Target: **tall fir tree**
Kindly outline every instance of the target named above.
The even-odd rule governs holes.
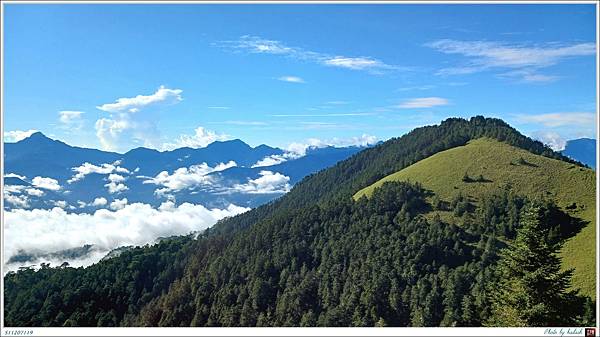
[[[494,296],[492,307],[492,315],[487,324],[494,326],[570,326],[578,324],[578,300],[577,291],[569,290],[573,270],[561,270],[561,261],[558,255],[560,244],[548,238],[548,234],[552,229],[548,224],[549,219],[545,218],[546,211],[545,206],[539,203],[534,203],[523,210],[522,221],[522,227],[519,231],[515,240],[508,248],[502,250],[498,270],[500,277],[497,292]]]

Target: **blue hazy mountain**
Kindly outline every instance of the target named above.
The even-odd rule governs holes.
[[[569,157],[587,165],[594,169],[596,168],[596,140],[588,138],[581,138],[567,141],[565,148],[561,153]]]
[[[4,175],[11,173],[25,178],[13,176],[5,177],[5,186],[24,186],[12,188],[13,195],[27,200],[28,208],[55,208],[58,202],[64,201],[71,212],[90,212],[100,208],[106,208],[114,200],[126,198],[129,203],[139,202],[158,206],[167,200],[175,200],[176,204],[187,202],[200,204],[210,207],[224,207],[232,203],[240,206],[255,207],[276,198],[306,176],[328,167],[360,151],[362,147],[333,147],[309,148],[303,156],[287,154],[289,159],[275,165],[254,167],[260,161],[268,157],[281,158],[287,153],[283,150],[265,145],[252,147],[240,140],[218,141],[199,149],[184,147],[169,151],[159,151],[142,147],[131,150],[123,154],[73,146],[49,138],[38,132],[16,143],[4,143]],[[234,161],[236,166],[206,174],[208,184],[200,184],[179,189],[170,190],[162,195],[157,191],[166,185],[152,183],[152,179],[158,175],[172,176],[176,170],[190,170],[192,166],[203,165],[212,168]],[[92,172],[76,179],[74,169],[84,164],[88,163],[97,169],[101,167],[113,167],[119,169],[111,172]],[[34,186],[32,182],[35,177],[54,178],[61,187],[58,191]],[[121,182],[127,188],[111,193],[108,188],[110,173],[121,175],[125,180]],[[278,190],[262,190],[269,180],[263,176],[265,171],[279,179],[283,187]],[[6,201],[5,209],[23,207]],[[93,204],[96,198],[103,202]],[[184,180],[191,177],[177,177]]]

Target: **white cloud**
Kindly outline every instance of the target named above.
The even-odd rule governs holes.
[[[405,101],[396,107],[404,109],[421,108],[428,108],[438,106],[442,106],[450,104],[447,99],[438,97],[425,97],[423,98],[415,98],[409,99]]]
[[[139,95],[129,98],[119,98],[113,103],[107,103],[96,107],[103,111],[115,113],[127,111],[125,112],[135,113],[139,112],[142,108],[159,103],[176,103],[182,101],[182,95],[181,97],[182,90],[178,89],[169,89],[164,86],[160,86],[158,90],[153,95]]]
[[[4,178],[17,178],[23,180],[27,179],[26,178],[26,176],[22,176],[14,173],[9,173],[4,175]]]
[[[6,202],[14,206],[15,207],[24,208],[28,208],[30,207],[29,203],[29,199],[27,196],[23,195],[14,195],[9,192],[5,189],[3,195],[5,203]]]
[[[121,135],[127,130],[131,128],[131,123],[127,119],[127,117],[122,117],[121,119],[117,120],[106,118],[102,118],[97,120],[95,124],[96,134],[104,150],[115,150],[118,146],[118,141],[121,139]]]
[[[126,207],[128,203],[128,199],[127,198],[123,198],[121,199],[116,199],[112,202],[110,204],[110,208],[113,210],[120,210]]]
[[[66,201],[62,200],[56,201],[52,200],[52,203],[56,206],[62,209],[63,209],[67,208],[68,204]]]
[[[237,184],[232,187],[231,191],[252,194],[267,194],[286,193],[292,188],[289,184],[290,178],[277,172],[267,171],[260,171],[260,177],[256,179],[252,179],[244,184]]]
[[[111,173],[108,177],[107,179],[112,182],[121,182],[125,181],[125,177],[122,176],[117,174]]]
[[[355,70],[386,69],[394,69],[395,67],[386,64],[378,60],[370,58],[362,57],[352,57],[334,56],[336,57],[328,58],[324,59],[323,63],[328,66],[340,67]]]
[[[159,237],[166,237],[174,235],[183,235],[208,228],[222,218],[242,213],[250,209],[231,205],[224,209],[208,209],[202,206],[185,203],[176,207],[172,202],[165,202],[157,210],[146,204],[137,203],[126,205],[115,211],[102,209],[90,214],[80,214],[70,213],[58,207],[50,210],[35,209],[31,210],[14,210],[5,212],[5,223],[4,234],[6,239],[4,248],[5,263],[20,250],[27,252],[48,253],[71,248],[81,247],[86,244],[93,244],[100,252],[82,264],[87,265],[98,261],[109,251],[118,247],[132,245],[136,246],[154,242]],[[69,261],[73,266],[75,261]]]
[[[227,110],[231,108],[227,106],[209,106],[206,108],[210,109],[225,110]]]
[[[208,185],[212,183],[211,177],[207,175],[212,172],[222,171],[228,168],[238,166],[234,161],[230,161],[227,163],[221,163],[212,168],[208,164],[204,163],[188,167],[177,168],[171,175],[167,171],[163,171],[153,178],[149,178],[142,183],[147,184],[154,184],[164,187],[155,191],[158,195],[162,195],[168,192],[177,191],[188,188],[204,185]]]
[[[302,78],[295,76],[282,76],[278,78],[276,78],[280,81],[288,82],[293,83],[306,83]]]
[[[34,188],[26,188],[25,191],[28,195],[33,196],[40,197],[44,195],[44,192],[41,190]]]
[[[5,185],[4,187],[4,191],[10,193],[14,193],[18,194],[23,192],[22,191],[27,187],[23,185]]]
[[[111,194],[120,193],[129,189],[126,185],[122,183],[126,180],[126,178],[118,174],[111,173],[107,178],[109,182],[109,183],[105,184],[104,186],[108,188],[108,192]]]
[[[235,41],[222,41],[216,45],[236,51],[244,51],[252,53],[281,55],[301,60],[309,61],[326,66],[339,67],[354,70],[358,70],[367,71],[371,73],[379,73],[390,70],[408,70],[408,67],[400,67],[387,64],[379,60],[369,57],[352,57],[337,55],[331,55],[324,53],[306,50],[302,48],[286,46],[280,41],[264,39],[259,37],[246,35]]]
[[[53,190],[55,191],[60,189],[61,187],[56,179],[45,177],[43,177],[37,176],[33,178],[32,183],[35,187],[43,188],[44,189]]]
[[[70,184],[85,178],[85,176],[93,173],[102,174],[110,174],[115,172],[124,173],[129,173],[129,171],[125,168],[118,166],[121,161],[117,161],[111,164],[105,162],[99,166],[86,162],[81,165],[82,166],[72,168],[72,171],[77,172],[67,182]]]
[[[280,155],[274,155],[268,156],[260,160],[256,163],[252,165],[252,168],[259,167],[263,167],[275,165],[282,163],[288,160],[296,159],[306,155],[307,150],[311,148],[320,148],[329,146],[338,147],[360,146],[361,147],[369,146],[375,144],[378,140],[376,136],[364,134],[363,135],[346,138],[335,138],[323,140],[315,138],[310,138],[302,142],[294,142],[289,144],[286,148],[286,152]]]
[[[121,183],[110,182],[104,185],[104,186],[108,188],[108,192],[111,194],[120,193],[129,189],[125,184]]]
[[[30,129],[31,130],[24,131],[18,130],[8,131],[4,132],[4,137],[3,137],[5,142],[17,142],[29,137],[30,136],[34,133],[38,132],[38,130]]]
[[[59,114],[59,119],[61,123],[68,125],[79,123],[84,112],[80,111],[60,111]]]
[[[460,41],[447,39],[435,41],[425,45],[446,54],[459,54],[468,58],[467,63],[460,66],[441,69],[439,75],[467,74],[497,68],[519,69],[523,71],[503,74],[507,76],[520,76],[524,81],[535,82],[547,82],[557,79],[553,76],[534,73],[539,69],[548,67],[556,64],[567,58],[579,56],[595,55],[596,47],[594,43],[579,43],[570,45],[562,44],[530,45],[522,44],[511,44],[499,42],[483,41]]]
[[[156,114],[151,114],[152,108],[179,103],[182,99],[182,90],[178,89],[171,89],[161,86],[153,95],[140,95],[129,98],[119,98],[113,103],[104,104],[96,107],[99,109],[110,113],[109,118],[100,118],[95,122],[96,135],[104,149],[114,151],[130,149],[132,144],[151,148],[155,148],[159,145],[160,135],[160,131],[156,124],[158,117]]]
[[[100,198],[95,198],[93,202],[89,205],[98,207],[99,206],[103,206],[107,204],[107,199],[106,199],[102,197],[98,197]]]
[[[280,155],[279,154],[268,156],[260,160],[251,166],[252,168],[261,167],[271,166],[280,164],[288,160],[296,159],[302,156],[295,152],[286,152]]]
[[[596,125],[596,114],[589,112],[566,112],[564,113],[550,113],[533,115],[527,114],[519,114],[515,116],[520,123],[530,123],[541,124],[547,127],[576,126],[592,126]]]
[[[560,151],[564,150],[567,141],[556,132],[552,131],[538,131],[533,133],[533,138],[538,140],[544,143],[556,151]]]
[[[161,146],[163,150],[172,150],[183,147],[198,148],[206,147],[206,146],[215,141],[221,141],[230,139],[230,136],[223,134],[218,134],[214,131],[208,130],[203,127],[197,127],[195,131],[194,135],[182,135],[173,143],[165,143]]]

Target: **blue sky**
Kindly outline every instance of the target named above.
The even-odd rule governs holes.
[[[596,137],[594,124],[596,112],[595,5],[167,5],[14,5],[4,5],[4,141],[15,141],[34,129],[73,145],[123,151],[140,146],[169,149],[181,146],[201,146],[218,139],[239,138],[252,145],[266,144],[283,147],[296,143],[347,145],[360,144],[397,137],[418,126],[437,123],[448,117],[467,117],[479,114],[502,118],[527,135],[542,139],[558,149],[569,138]]]

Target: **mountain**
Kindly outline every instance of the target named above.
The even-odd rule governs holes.
[[[518,190],[519,194],[530,198],[549,197],[561,208],[567,210],[572,215],[585,221],[588,225],[574,237],[567,241],[562,250],[562,255],[565,265],[575,269],[573,285],[589,296],[595,297],[595,274],[588,271],[594,270],[594,259],[582,259],[581,256],[590,256],[594,254],[596,233],[595,218],[595,172],[560,160],[548,158],[487,138],[479,138],[464,145],[440,152],[388,176],[359,191],[354,195],[355,199],[372,194],[375,189],[390,181],[409,181],[421,183],[424,188],[430,190],[440,198],[441,202],[449,203],[461,194],[469,197],[476,203],[494,191],[507,189]],[[451,212],[439,212],[442,219],[451,216]],[[466,175],[474,181],[463,180]],[[483,177],[483,182],[476,181],[479,177]]]
[[[310,148],[305,156],[291,155],[280,149],[264,145],[252,147],[238,139],[227,141],[216,141],[203,148],[194,149],[186,147],[164,152],[146,148],[136,148],[123,154],[70,146],[62,142],[51,139],[38,132],[16,143],[5,143],[4,160],[5,173],[23,177],[23,183],[31,185],[35,177],[56,179],[56,189],[38,189],[30,195],[13,189],[5,205],[5,209],[23,208],[25,204],[31,208],[51,209],[58,204],[75,213],[88,213],[104,207],[114,201],[126,198],[129,203],[139,202],[157,207],[167,200],[174,200],[178,205],[185,202],[200,204],[212,208],[224,208],[231,204],[250,207],[255,207],[280,196],[303,177],[327,167],[360,151],[361,147],[335,148]],[[263,170],[278,178],[272,186],[267,186],[262,190],[247,190],[252,183],[264,175]],[[255,167],[261,160],[273,157],[280,158],[275,166]],[[107,200],[102,205],[93,202],[103,198]],[[5,180],[5,185],[12,185],[11,180]]]
[[[594,169],[596,168],[596,140],[587,138],[582,138],[578,139],[572,140],[567,141],[565,148],[561,153],[571,158],[579,161],[585,164]]]
[[[56,268],[26,269],[5,275],[5,322],[7,326],[451,326],[512,325],[492,318],[505,307],[494,297],[502,280],[502,266],[513,242],[541,245],[552,259],[553,247],[563,246],[563,256],[568,256],[568,244],[594,230],[594,172],[541,144],[526,137],[502,121],[478,116],[468,120],[453,118],[436,125],[416,129],[405,135],[363,150],[329,168],[305,177],[282,197],[234,217],[224,219],[200,235],[168,239],[151,246],[134,248],[86,268]],[[594,300],[586,287],[583,295],[571,294],[565,299],[560,285],[556,301],[539,307],[540,326],[595,326]],[[580,276],[593,270],[577,270],[595,257],[595,250],[572,250],[573,259],[563,258],[563,268],[575,267]],[[368,197],[353,199],[354,194],[395,173],[411,181],[390,181],[368,191]],[[548,268],[543,273],[533,272],[532,277],[547,276],[546,282],[555,282],[556,268]],[[522,270],[547,263],[538,260],[515,267]],[[539,231],[524,230],[536,225]],[[570,284],[568,277],[559,282]],[[551,317],[545,312],[560,313]],[[425,179],[440,176],[438,180]]]

